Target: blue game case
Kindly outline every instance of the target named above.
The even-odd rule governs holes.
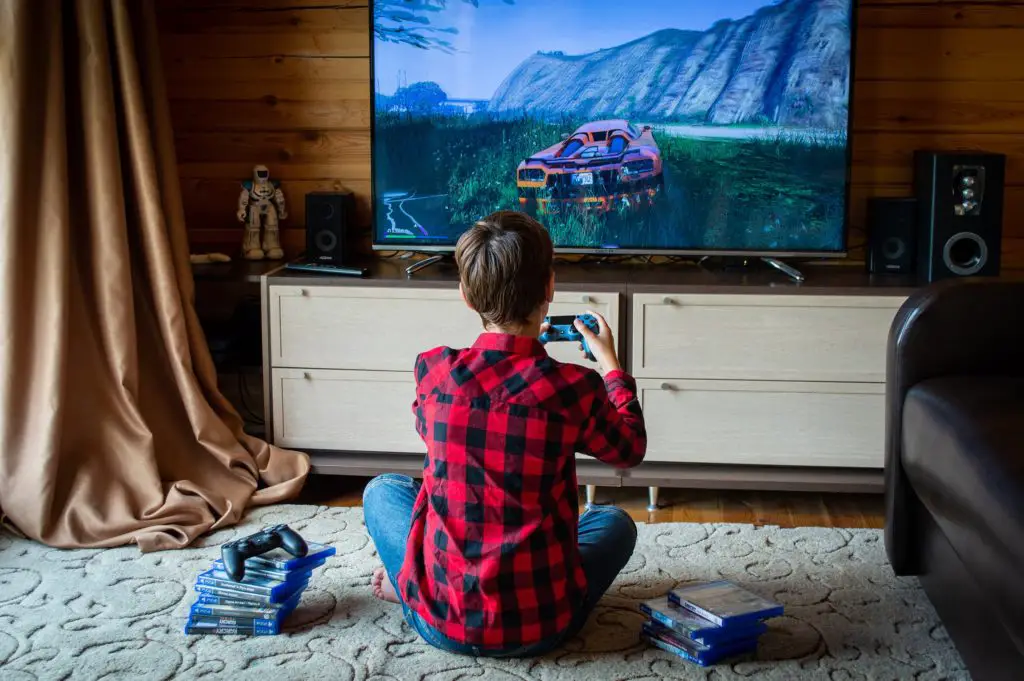
[[[688,653],[680,647],[675,646],[656,636],[647,634],[645,631],[639,638],[651,645],[677,656],[687,661],[692,662],[701,666],[707,666],[707,663],[703,662],[698,658]]]
[[[276,635],[276,633],[253,627],[210,626],[194,625],[187,623],[184,629],[185,635],[229,635],[252,636],[269,636]]]
[[[674,635],[673,631],[654,622],[646,622],[642,627],[641,638],[661,649],[702,666],[712,665],[728,658],[756,650],[758,643],[757,638],[738,640],[712,647],[699,645],[683,637]]]
[[[209,589],[201,591],[197,588],[198,593],[195,603],[206,606],[217,606],[231,608],[238,610],[248,610],[253,612],[262,611],[273,613],[278,612],[288,604],[301,598],[301,592],[294,595],[289,601],[278,603],[272,603],[260,601],[254,601],[249,594],[239,594],[238,596],[220,595],[210,592]]]
[[[199,594],[196,600],[190,608],[190,615],[263,619],[280,621],[287,617],[298,605],[301,599],[301,593],[295,595],[285,603],[279,604],[255,604],[251,602],[234,599],[224,599],[207,594]]]
[[[205,583],[201,583],[197,581],[194,590],[198,592],[228,598],[247,601],[254,605],[278,603],[282,603],[290,599],[294,594],[302,591],[308,585],[307,581],[292,583],[293,582],[280,583],[291,591],[280,591],[269,594],[261,594],[242,591],[226,586],[214,586]]]
[[[736,640],[756,637],[767,631],[767,626],[759,621],[747,626],[724,628],[690,611],[676,605],[667,596],[642,602],[638,608],[653,620],[674,631],[677,635],[685,637],[701,645],[715,645]]]
[[[313,570],[326,562],[326,557],[316,559],[311,563],[302,565],[300,569],[290,570],[281,570],[260,565],[250,565],[251,558],[246,561],[245,574],[270,580],[285,581],[303,579],[309,579]],[[213,563],[212,568],[217,571],[226,572],[222,559],[216,559]]]
[[[217,628],[230,627],[238,629],[252,630],[256,635],[275,634],[280,633],[280,621],[266,619],[211,616],[205,615],[190,615],[186,626],[197,628]]]
[[[285,571],[293,571],[302,569],[320,559],[326,560],[329,556],[335,555],[336,551],[334,547],[310,541],[307,545],[307,554],[301,558],[292,555],[282,548],[275,549],[262,555],[248,558],[245,563],[247,570],[250,565],[255,567],[275,569]]]
[[[211,569],[199,575],[195,583],[203,585],[236,590],[242,592],[268,596],[274,601],[287,600],[279,598],[274,598],[275,595],[292,592],[297,581],[283,581],[271,579],[247,573],[241,581],[235,581],[225,572],[219,570]]]
[[[668,597],[673,603],[723,627],[750,625],[758,621],[781,615],[785,611],[781,604],[763,598],[731,582],[723,580],[679,588],[671,591]]]

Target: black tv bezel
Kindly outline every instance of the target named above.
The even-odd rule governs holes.
[[[719,249],[692,249],[589,247],[553,247],[556,254],[607,256],[611,255],[704,257],[755,257],[818,259],[823,260],[848,258],[849,254],[853,148],[857,42],[859,33],[859,0],[850,0],[850,41],[849,90],[844,198],[844,218],[842,228],[842,248],[833,251],[825,250]],[[441,254],[449,254],[455,251],[456,243],[440,245],[422,244],[412,240],[399,243],[379,241],[377,233],[377,182],[374,165],[376,129],[375,25],[374,18],[375,0],[368,0],[370,120],[370,218],[372,251]]]

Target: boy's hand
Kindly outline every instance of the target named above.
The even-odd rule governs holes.
[[[589,347],[599,366],[600,372],[604,374],[621,369],[615,350],[613,334],[605,319],[599,314],[591,310],[586,311],[597,320],[599,328],[599,334],[595,335],[592,331],[585,326],[581,320],[576,319],[574,323],[575,327],[585,338]],[[583,349],[581,344],[579,349]]]

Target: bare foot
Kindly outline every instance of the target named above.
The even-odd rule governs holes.
[[[379,568],[374,571],[371,581],[372,590],[375,597],[388,602],[399,603],[398,599],[391,581],[388,577],[384,568]]]

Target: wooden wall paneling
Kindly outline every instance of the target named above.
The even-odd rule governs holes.
[[[290,251],[302,249],[303,195],[313,189],[351,189],[360,198],[358,219],[366,228],[369,217],[369,9],[366,0],[156,0],[187,215],[193,243],[211,244],[241,229],[233,218],[238,181],[247,177],[254,163],[266,163],[275,177],[283,180],[291,211],[284,238]],[[853,259],[862,258],[865,200],[872,196],[899,196],[911,193],[911,154],[916,148],[983,149],[1008,153],[1004,256],[1008,265],[1024,265],[1024,84],[1024,2],[959,2],[943,0],[862,0],[859,4],[851,168],[850,246]]]
[[[240,228],[235,218],[236,202],[241,189],[239,183],[233,179],[186,178],[182,180],[182,190],[187,219],[190,225],[206,228]],[[300,228],[305,224],[305,194],[315,191],[351,191],[357,196],[357,218],[364,224],[369,224],[369,181],[342,181],[324,179],[320,180],[289,180],[282,185],[287,203],[289,216],[284,222],[285,227]]]
[[[932,0],[875,0],[870,2],[862,1],[859,8],[858,26],[862,29],[934,29],[967,28],[1002,29],[1024,27],[1024,17],[1017,2],[990,1]]]
[[[246,176],[251,169],[253,158],[261,158],[280,167],[274,176],[283,180],[291,180],[342,177],[352,180],[369,180],[370,147],[369,138],[362,130],[324,131],[266,132],[256,135],[236,132],[190,132],[186,130],[175,134],[180,172],[183,177],[199,177],[215,179],[230,179]]]
[[[172,100],[242,101],[247,100],[263,100],[271,96],[285,101],[316,99],[368,101],[370,68],[368,58],[291,57],[279,56],[245,59],[180,56],[169,58],[165,55],[168,89]],[[165,35],[165,42],[174,40]]]
[[[353,191],[357,197],[356,221],[361,230],[369,225],[369,19],[367,2],[257,0],[246,2],[222,0],[158,0],[158,13],[186,215],[194,250],[238,247],[242,228],[233,216],[240,180],[248,177],[255,162],[268,164],[273,178],[281,180],[290,215],[283,223],[282,239],[286,252],[293,256],[304,248],[305,194],[311,191]]]

